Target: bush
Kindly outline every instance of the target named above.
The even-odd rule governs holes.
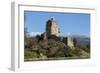
[[[25,50],[24,53],[24,57],[25,59],[34,58],[38,58],[39,56],[37,52],[33,51]]]

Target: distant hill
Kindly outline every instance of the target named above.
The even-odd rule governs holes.
[[[90,37],[89,36],[81,35],[72,35],[73,38],[76,38],[78,44],[84,44],[82,45],[90,44]]]

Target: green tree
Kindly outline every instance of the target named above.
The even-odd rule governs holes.
[[[29,40],[28,41],[29,34],[28,36],[27,28],[24,28],[24,48],[28,48]]]

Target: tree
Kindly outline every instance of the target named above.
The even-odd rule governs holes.
[[[25,49],[28,45],[27,46],[28,41],[28,36],[27,35],[28,31],[27,33],[27,28],[24,28],[24,43]]]

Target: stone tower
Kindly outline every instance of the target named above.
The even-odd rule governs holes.
[[[73,37],[71,35],[68,35],[67,40],[67,45],[72,48],[73,46],[74,48],[74,44]]]
[[[52,18],[48,20],[46,24],[46,33],[47,37],[52,35],[59,36],[60,33],[58,27],[56,20],[53,18]]]

